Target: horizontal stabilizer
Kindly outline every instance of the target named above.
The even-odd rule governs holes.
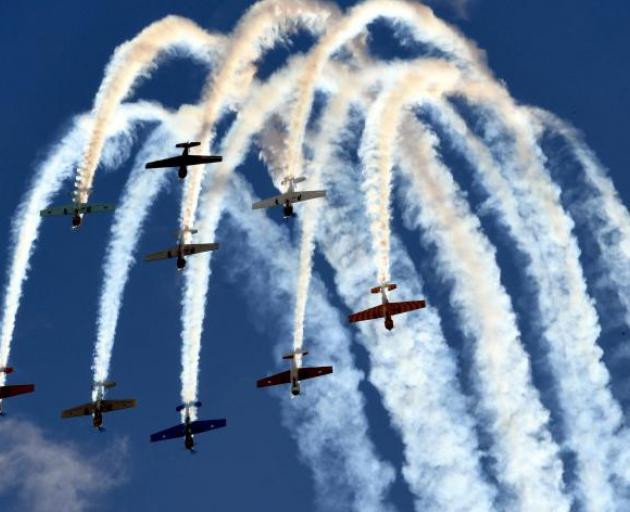
[[[200,146],[201,143],[199,142],[187,142],[183,143],[179,143],[174,147],[181,148],[188,148]]]
[[[186,408],[187,407],[194,407],[198,408],[202,406],[202,402],[198,401],[197,401],[195,402],[194,402],[186,404],[182,404],[176,407],[176,411],[179,412],[180,412]]]
[[[0,386],[0,399],[3,399],[19,395],[24,394],[30,393],[34,391],[34,385],[30,384],[24,385],[14,385]]]
[[[107,389],[111,389],[117,385],[115,381],[110,380],[108,381],[97,382],[92,385],[93,389],[98,387],[102,387]]]
[[[392,283],[391,284],[387,284],[375,287],[371,289],[371,293],[375,294],[380,293],[381,290],[384,289],[391,291],[395,290],[397,287],[397,285]]]
[[[301,350],[303,351],[296,351],[289,353],[283,355],[282,358],[284,360],[289,360],[293,359],[296,354],[301,354],[302,356],[303,357],[309,354],[309,352],[305,350]]]

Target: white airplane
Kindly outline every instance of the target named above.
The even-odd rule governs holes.
[[[105,389],[109,389],[115,387],[117,383],[110,381],[98,382],[93,384],[92,388],[97,390],[96,399],[92,402],[78,406],[62,411],[61,418],[69,418],[92,415],[92,426],[100,431],[104,430],[102,426],[103,420],[103,413],[124,409],[132,408],[136,406],[136,399],[106,400],[104,398]]]
[[[57,206],[50,206],[40,211],[40,217],[57,216],[63,216],[72,215],[72,229],[76,230],[81,226],[84,214],[94,213],[105,213],[115,211],[115,205],[104,203],[81,203],[74,199],[73,203]],[[88,189],[80,189],[76,192],[86,191]]]
[[[391,283],[384,283],[371,289],[371,293],[376,294],[380,293],[382,301],[381,305],[366,309],[360,312],[349,315],[348,319],[350,323],[381,318],[385,318],[384,324],[387,330],[391,330],[394,328],[393,315],[404,313],[414,310],[424,308],[427,303],[423,300],[401,302],[389,302],[387,295],[387,291],[392,291],[396,289],[398,285]]]
[[[184,234],[188,232],[195,235],[198,231],[196,229],[186,228],[179,232],[179,241],[178,245],[167,249],[146,255],[143,259],[147,262],[156,261],[173,258],[177,258],[176,266],[179,271],[183,270],[185,268],[186,264],[185,256],[190,256],[196,254],[216,250],[221,246],[217,243],[197,243],[185,244],[183,240]]]
[[[315,367],[311,367],[305,368],[301,367],[302,359],[309,352],[302,349],[297,349],[283,356],[283,360],[291,360],[291,369],[262,379],[257,380],[257,387],[265,387],[283,384],[291,384],[291,393],[294,397],[300,395],[300,381],[321,376],[328,374],[333,373],[333,366]]]
[[[293,203],[324,197],[326,196],[326,190],[314,191],[299,191],[295,190],[294,185],[307,179],[303,177],[294,178],[290,176],[283,178],[281,185],[288,184],[286,192],[276,196],[256,202],[252,204],[252,209],[270,208],[276,206],[283,205],[283,215],[284,219],[294,216],[293,209]]]

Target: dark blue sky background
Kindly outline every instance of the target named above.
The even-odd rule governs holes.
[[[200,454],[189,458],[179,442],[150,446],[148,434],[178,421],[173,409],[179,402],[180,344],[180,281],[170,265],[148,267],[138,264],[132,271],[118,330],[111,375],[120,385],[110,396],[137,397],[139,408],[107,417],[108,432],[100,436],[91,432],[88,420],[61,422],[59,410],[85,401],[89,394],[96,305],[102,278],[101,263],[109,229],[109,216],[90,218],[88,228],[72,234],[66,221],[53,219],[43,225],[18,319],[11,362],[18,370],[14,381],[37,383],[37,393],[6,404],[12,416],[33,421],[53,440],[75,444],[86,457],[111,446],[115,439],[128,438],[127,482],[97,500],[102,510],[164,510],[202,507],[206,510],[267,510],[292,504],[304,511],[316,509],[309,468],[297,459],[295,444],[281,425],[279,402],[273,395],[255,389],[254,380],[277,366],[270,349],[277,340],[271,329],[261,339],[242,289],[225,272],[234,252],[220,251],[216,256],[205,327],[212,330],[212,344],[203,346],[200,383],[201,417],[228,417],[229,428],[198,438]],[[152,22],[170,13],[190,17],[207,29],[228,33],[251,2],[236,0],[228,2],[151,0],[86,2],[77,0],[53,2],[0,2],[0,114],[0,240],[7,248],[0,252],[0,269],[6,269],[11,218],[36,166],[65,129],[72,115],[89,110],[106,64],[114,48]],[[506,82],[515,99],[551,110],[580,128],[612,175],[626,205],[630,199],[626,171],[630,164],[626,143],[630,127],[630,31],[630,4],[623,0],[566,0],[474,0],[467,19],[458,18],[442,3],[435,9],[487,52],[491,70]],[[171,107],[197,100],[206,72],[188,61],[168,61],[133,97],[158,100]],[[175,179],[151,215],[140,251],[169,243],[178,210],[179,188]],[[384,457],[397,463],[402,455],[373,389],[365,386],[374,441]],[[132,161],[114,173],[98,176],[95,200],[115,199],[121,191]],[[405,511],[412,503],[403,485],[398,484],[391,498]],[[272,190],[264,172],[251,171],[256,190]],[[15,506],[15,495],[0,496],[0,508]],[[367,369],[365,354],[357,350],[358,365]]]

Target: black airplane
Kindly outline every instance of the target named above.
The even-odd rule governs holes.
[[[189,149],[200,145],[200,142],[188,142],[176,144],[176,148],[183,148],[183,153],[181,155],[147,163],[144,167],[147,169],[164,168],[178,168],[178,177],[183,180],[187,176],[188,172],[187,166],[192,165],[196,165],[220,162],[222,161],[222,156],[216,155],[193,155],[189,154]]]

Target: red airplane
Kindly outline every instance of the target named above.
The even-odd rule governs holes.
[[[34,385],[30,384],[25,384],[23,385],[10,385],[0,386],[0,415],[4,415],[2,408],[2,401],[3,399],[23,394],[30,393],[34,391]],[[8,374],[13,373],[14,369],[10,367],[4,367],[0,369],[0,373]]]
[[[291,369],[262,379],[257,380],[257,387],[265,387],[283,384],[291,384],[291,393],[294,397],[300,395],[300,381],[325,375],[333,372],[333,366],[315,367],[301,367],[302,358],[309,353],[301,349],[297,349],[292,352],[282,356],[286,360],[291,360]]]
[[[348,319],[350,323],[381,318],[385,318],[384,324],[387,330],[392,330],[394,327],[393,315],[404,313],[414,310],[420,309],[426,307],[426,302],[423,300],[400,302],[389,302],[387,295],[387,291],[392,291],[396,289],[398,285],[391,283],[385,283],[371,289],[371,293],[376,294],[381,293],[382,299],[382,304],[378,306],[367,309],[360,312],[349,315]]]

